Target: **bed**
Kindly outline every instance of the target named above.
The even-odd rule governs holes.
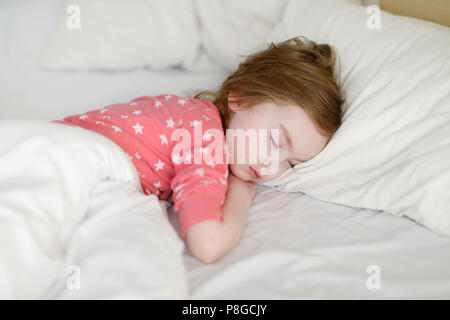
[[[400,217],[385,211],[345,205],[317,199],[302,192],[283,192],[264,185],[258,185],[257,194],[251,207],[246,228],[241,241],[235,249],[218,263],[207,265],[196,260],[185,247],[183,257],[187,280],[187,295],[182,298],[198,299],[450,299],[450,237],[435,233],[404,216]],[[119,101],[129,101],[137,96],[170,93],[181,95],[190,95],[197,90],[214,89],[228,74],[224,69],[191,73],[179,67],[162,69],[140,68],[119,72],[103,71],[51,71],[41,68],[40,58],[57,23],[64,3],[57,1],[12,1],[0,4],[0,19],[5,25],[0,31],[0,119],[21,119],[50,120],[100,107]],[[66,279],[60,279],[53,292],[43,298],[96,298],[109,297],[107,293],[112,284],[102,283],[102,287],[83,295],[63,289]],[[131,293],[124,297],[147,298],[146,294],[139,295],[139,288],[146,280],[142,278],[122,284],[122,290]],[[97,208],[99,203],[108,197],[115,198],[121,191],[121,184],[105,189],[93,199],[92,208]],[[171,224],[179,235],[178,217],[169,205],[167,212]],[[125,198],[120,207],[127,211]],[[98,257],[86,256],[94,262]],[[129,263],[140,263],[133,260]]]

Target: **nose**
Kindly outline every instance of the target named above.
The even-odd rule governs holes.
[[[261,160],[258,169],[261,175],[261,176],[276,175],[282,172],[288,168],[287,160],[289,155],[283,148],[278,148],[274,149],[271,149],[268,155],[265,155]]]

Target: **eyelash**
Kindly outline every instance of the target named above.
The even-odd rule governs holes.
[[[278,147],[279,146],[275,144],[272,134],[270,134],[271,140],[274,145]],[[291,164],[288,160],[288,164],[289,164],[291,168],[294,168],[295,165]]]
[[[273,138],[272,134],[270,134],[271,140],[274,145],[278,147],[278,146],[275,142]]]

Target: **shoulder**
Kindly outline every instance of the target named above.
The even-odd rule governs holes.
[[[141,96],[130,101],[131,103],[135,102],[152,101],[158,101],[172,107],[178,107],[181,111],[193,110],[189,108],[198,107],[197,110],[202,111],[207,113],[220,115],[218,110],[216,106],[211,102],[207,100],[201,100],[167,93],[155,96]]]
[[[207,100],[201,100],[187,97],[183,97],[175,95],[171,95],[171,97],[168,101],[172,104],[172,107],[178,109],[180,118],[195,119],[211,126],[217,127],[218,125],[222,130],[222,123],[220,114],[218,108],[214,104]]]

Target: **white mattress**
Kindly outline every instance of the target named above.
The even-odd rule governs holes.
[[[284,193],[258,185],[258,193],[250,210],[248,221],[242,240],[232,252],[217,264],[205,265],[196,260],[185,250],[184,259],[188,272],[190,298],[197,299],[387,299],[450,298],[450,238],[437,235],[411,220],[394,216],[388,213],[333,204],[313,199],[301,193]],[[182,95],[201,89],[214,89],[226,75],[222,73],[187,74],[177,69],[155,71],[139,70],[123,73],[58,73],[41,71],[36,63],[57,21],[57,8],[62,5],[58,0],[36,1],[4,2],[0,3],[0,23],[5,23],[3,37],[7,41],[0,44],[0,118],[58,119],[64,116],[122,101],[128,101],[138,96],[171,93]],[[367,273],[368,266],[379,267],[381,288],[370,290],[366,284],[371,274]],[[179,231],[177,215],[169,207],[169,216],[174,227]]]

